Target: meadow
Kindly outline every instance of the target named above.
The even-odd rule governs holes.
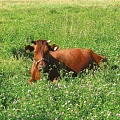
[[[53,0],[39,0],[28,1],[20,0],[12,1],[7,0],[5,1],[0,1],[0,119],[5,120],[76,120],[120,120],[120,0],[113,1],[111,0],[105,0],[103,3],[101,0],[97,0],[97,2],[93,0],[67,0],[66,2],[63,0],[59,0],[56,2]],[[30,73],[29,73],[33,60],[33,53],[27,54],[24,49],[24,46],[30,44],[30,40],[36,40],[39,39],[51,39],[51,44],[55,43],[59,45],[60,49],[77,47],[80,48],[89,48],[99,54],[106,56],[109,62],[106,65],[106,70],[99,68],[96,70],[94,76],[91,71],[85,70],[89,73],[87,75],[80,73],[77,77],[73,78],[70,74],[68,74],[60,79],[55,83],[50,82],[47,78],[47,74],[42,74],[42,79],[31,85],[26,84],[30,78]],[[115,69],[110,68],[115,65],[119,67],[119,68]]]

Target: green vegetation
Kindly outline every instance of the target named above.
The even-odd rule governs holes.
[[[93,119],[98,120],[115,120],[120,119],[120,70],[118,69],[113,70],[110,66],[116,65],[120,67],[120,6],[119,2],[97,3],[93,2],[87,3],[80,3],[80,0],[78,3],[62,4],[60,3],[52,4],[52,2],[46,4],[39,2],[11,2],[0,2],[0,71],[0,119],[5,120],[55,120],[89,120]],[[50,39],[54,43],[58,44],[62,48],[69,48],[73,47],[84,48],[89,48],[99,54],[103,55],[107,57],[109,63],[105,71],[98,69],[93,76],[93,74],[89,72],[88,75],[83,74],[79,74],[77,78],[73,78],[69,75],[67,75],[54,84],[47,80],[47,75],[42,74],[43,79],[31,85],[27,85],[27,81],[29,80],[30,76],[29,71],[31,67],[33,57],[33,53],[26,54],[24,50],[24,46],[30,43],[31,40],[36,40],[38,39]]]

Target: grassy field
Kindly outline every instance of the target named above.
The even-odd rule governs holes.
[[[54,0],[44,1],[42,0],[38,2],[38,0],[29,1],[19,0],[13,1],[5,0],[7,1],[0,1],[0,119],[5,120],[76,120],[120,120],[120,69],[111,70],[111,66],[116,65],[120,67],[120,4],[119,0],[106,0],[104,1],[100,0],[69,0],[65,2],[64,0],[58,0],[58,2],[54,2]],[[33,59],[33,53],[26,54],[24,50],[24,46],[30,43],[31,40],[36,40],[39,39],[48,39],[52,40],[51,44],[54,43],[58,44],[60,48],[70,48],[74,47],[83,48],[89,48],[99,54],[103,55],[107,57],[108,61],[107,67],[105,71],[98,69],[94,75],[89,71],[88,75],[83,74],[79,74],[77,78],[73,78],[69,75],[65,76],[56,83],[52,83],[47,80],[47,75],[43,73],[43,79],[31,85],[27,85],[27,81],[29,80],[30,76],[29,72]]]

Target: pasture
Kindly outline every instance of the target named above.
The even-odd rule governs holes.
[[[118,0],[106,0],[104,1],[100,0],[94,1],[96,0],[67,0],[66,2],[63,0],[59,0],[56,2],[53,0],[40,0],[27,1],[21,0],[12,1],[5,0],[7,1],[0,1],[0,119],[5,120],[18,120],[16,119],[25,120],[120,120],[120,1]],[[80,73],[77,77],[73,78],[70,74],[68,74],[60,79],[57,83],[53,83],[47,80],[47,74],[42,74],[42,79],[35,83],[31,85],[27,85],[27,81],[29,80],[30,76],[29,72],[33,61],[33,53],[27,54],[24,49],[24,46],[30,44],[30,40],[36,40],[39,39],[49,39],[52,41],[51,44],[55,43],[59,45],[60,49],[67,48],[72,48],[76,47],[81,48],[89,48],[101,55],[106,56],[108,60],[108,64],[106,64],[106,70],[99,68],[93,76],[92,71],[85,70],[88,74],[84,74]],[[110,68],[114,65],[119,66],[119,68],[115,69]]]

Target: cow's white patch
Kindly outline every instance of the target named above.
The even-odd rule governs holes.
[[[54,51],[55,51],[59,48],[57,47],[58,46],[54,47]]]
[[[52,40],[47,40],[47,43],[50,43],[51,41]]]

